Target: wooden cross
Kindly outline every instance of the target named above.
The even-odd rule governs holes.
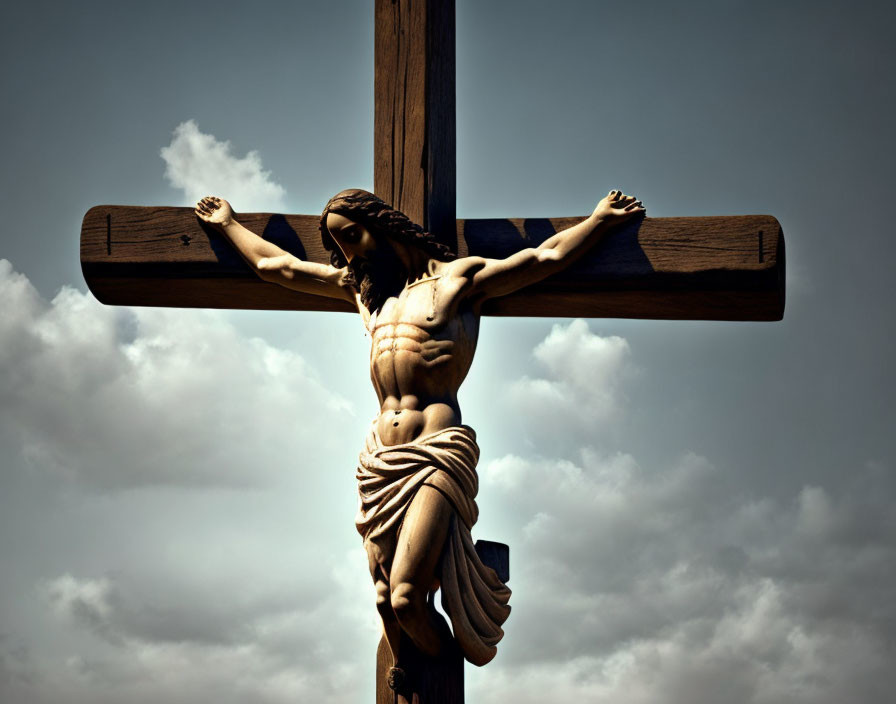
[[[538,284],[484,305],[484,315],[726,320],[779,320],[783,316],[785,284],[784,242],[779,222],[770,215],[633,219],[607,234],[598,247],[569,269]],[[457,219],[455,212],[455,41],[454,0],[375,0],[375,44],[374,189],[377,195],[419,223],[460,254],[504,258],[521,249],[534,246],[585,217]],[[347,302],[293,291],[259,279],[227,241],[196,218],[191,207],[95,206],[85,214],[81,236],[81,262],[86,281],[96,297],[106,304],[188,307],[354,311]],[[242,224],[302,259],[329,264],[329,254],[320,243],[319,215],[239,214]],[[455,660],[416,694],[422,704],[463,701],[462,671]],[[381,661],[378,674],[378,702],[392,702],[393,693],[384,687]]]
[[[780,225],[773,216],[651,218],[627,223],[608,235],[592,253],[564,272],[519,292],[490,302],[482,310],[484,315],[726,320],[780,320],[783,314],[785,285],[784,244]],[[462,254],[502,258],[524,248],[538,245],[555,232],[585,219],[581,217],[482,219],[455,219],[455,37],[453,0],[376,0],[374,192]],[[198,222],[191,208],[96,206],[84,216],[81,240],[82,269],[91,291],[103,303],[123,305],[335,311],[354,311],[348,303],[298,292],[259,280],[224,239]],[[239,214],[242,224],[303,259],[330,263],[319,237],[319,215]]]

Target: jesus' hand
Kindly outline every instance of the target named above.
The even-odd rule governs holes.
[[[610,225],[620,223],[637,214],[642,214],[646,211],[641,202],[633,196],[626,195],[617,190],[613,190],[603,199],[596,206],[593,216]]]
[[[198,217],[209,224],[223,228],[231,224],[233,217],[233,211],[230,205],[226,200],[213,196],[207,196],[199,201],[194,211]]]

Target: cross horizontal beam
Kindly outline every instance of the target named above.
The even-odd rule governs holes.
[[[575,265],[557,275],[511,295],[489,301],[482,310],[484,315],[509,316],[592,317],[705,320],[779,320],[783,317],[785,284],[784,241],[778,220],[768,215],[652,218],[627,223],[607,233],[603,241]],[[95,206],[85,214],[81,236],[81,262],[88,287],[101,302],[120,305],[333,311],[349,311],[352,307],[341,301],[292,291],[258,279],[224,238],[200,222],[188,207]],[[457,219],[458,254],[503,258],[525,247],[536,246],[556,232],[581,221],[582,217],[515,219]],[[304,260],[327,263],[329,258],[320,241],[318,216],[250,213],[238,215],[243,225]]]

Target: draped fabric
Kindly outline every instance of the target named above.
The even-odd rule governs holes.
[[[361,453],[357,477],[359,484],[360,504],[356,525],[369,553],[373,555],[388,580],[403,518],[419,488],[424,485],[432,486],[446,496],[455,509],[439,568],[443,608],[450,618],[455,639],[467,660],[481,666],[494,658],[497,644],[503,636],[502,625],[509,615],[510,589],[502,582],[493,569],[484,565],[475,549],[470,532],[479,515],[475,499],[478,489],[477,462],[480,455],[474,432],[469,426],[455,426],[400,445],[383,446],[374,427],[367,438],[365,451]]]

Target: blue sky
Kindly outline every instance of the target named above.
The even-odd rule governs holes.
[[[585,215],[611,187],[636,192],[653,216],[771,213],[781,220],[788,246],[788,305],[782,323],[488,319],[460,402],[482,445],[480,520],[473,536],[510,543],[514,608],[495,662],[467,673],[469,701],[880,702],[892,690],[895,566],[893,237],[885,207],[894,184],[894,13],[885,3],[803,2],[469,2],[457,0],[458,215],[466,217]],[[316,213],[338,189],[372,186],[372,1],[229,4],[27,3],[2,10],[0,58],[3,226],[0,283],[6,302],[0,322],[0,696],[10,702],[288,701],[367,701],[378,628],[360,540],[354,530],[354,466],[365,428],[377,410],[366,371],[367,340],[357,319],[348,315],[106,308],[92,300],[79,273],[78,234],[83,212],[96,203],[187,205],[196,192],[217,191],[240,209]]]

